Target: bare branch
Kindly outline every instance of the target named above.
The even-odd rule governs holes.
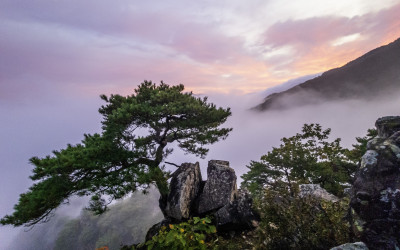
[[[169,164],[174,166],[178,168],[180,167],[180,166],[174,163],[168,162],[165,161],[166,164]]]

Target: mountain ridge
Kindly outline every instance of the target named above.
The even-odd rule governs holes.
[[[275,93],[267,96],[262,103],[252,109],[263,111],[273,109],[285,109],[293,107],[319,103],[325,101],[352,99],[364,99],[373,98],[398,90],[400,79],[400,38],[387,45],[381,46],[370,51],[358,58],[347,63],[343,67],[334,68],[325,72],[320,76],[306,81],[287,90],[279,93]]]

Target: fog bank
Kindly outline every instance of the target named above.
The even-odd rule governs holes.
[[[212,159],[218,159],[230,161],[230,166],[234,168],[238,177],[247,172],[246,165],[252,160],[257,160],[274,146],[279,146],[281,137],[289,137],[300,131],[303,123],[319,123],[324,128],[332,128],[331,139],[341,137],[344,147],[351,147],[357,136],[364,136],[368,128],[374,127],[375,120],[380,117],[390,115],[399,115],[399,93],[369,101],[353,100],[322,103],[316,105],[299,107],[287,110],[278,110],[262,112],[251,111],[250,108],[261,102],[263,98],[258,94],[254,94],[243,96],[232,94],[209,94],[209,101],[213,102],[220,106],[232,108],[232,115],[224,126],[234,128],[227,139],[210,146],[210,151],[204,160],[191,155],[185,155],[177,148],[167,160],[177,164],[199,161],[204,179],[206,179],[207,162]],[[99,132],[101,116],[96,112],[102,103],[98,98],[65,98],[40,102],[33,105],[20,105],[14,106],[0,105],[0,111],[5,120],[0,131],[0,154],[2,173],[0,177],[0,217],[12,213],[12,207],[17,202],[19,194],[26,191],[32,183],[28,177],[32,168],[28,163],[29,158],[33,156],[41,157],[51,154],[51,150],[64,148],[67,143],[76,144],[83,138],[83,134]],[[0,249],[7,249],[7,245],[11,242],[20,230],[9,227],[0,227]],[[73,201],[74,205],[62,208],[61,213],[79,214],[80,209],[86,204],[81,200]],[[167,166],[172,171],[176,168]],[[19,234],[19,238],[25,234]]]

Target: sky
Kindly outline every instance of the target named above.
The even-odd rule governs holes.
[[[71,95],[98,95],[102,93],[131,93],[132,87],[144,80],[163,81],[173,84],[184,83],[187,89],[198,93],[220,92],[229,93],[248,93],[262,90],[294,78],[317,73],[340,66],[370,50],[393,41],[400,36],[400,0],[367,1],[361,0],[319,0],[207,1],[142,1],[122,0],[113,2],[102,0],[1,0],[0,5],[0,56],[0,99],[25,99],[27,94],[51,95],[55,92],[67,92]]]
[[[118,1],[90,0],[0,0],[0,217],[10,213],[20,194],[32,184],[28,177],[32,168],[27,161],[33,156],[43,157],[69,144],[79,143],[84,133],[100,132],[101,118],[97,110],[104,103],[97,97],[101,94],[131,94],[133,89],[144,80],[163,81],[169,84],[183,83],[187,90],[199,94],[210,95],[210,100],[225,107],[230,105],[234,112],[227,124],[235,129],[225,142],[213,146],[207,159],[200,161],[203,167],[209,159],[229,160],[239,176],[244,173],[246,164],[251,160],[256,160],[271,147],[278,144],[280,138],[298,132],[305,121],[320,122],[327,127],[332,127],[335,136],[346,137],[362,136],[367,128],[372,127],[377,116],[395,114],[400,103],[394,99],[376,104],[357,102],[330,104],[301,111],[270,113],[263,116],[246,113],[247,109],[259,103],[268,88],[279,89],[280,83],[293,84],[293,79],[305,79],[335,67],[339,67],[373,49],[391,42],[400,37],[400,0],[367,1],[363,0],[321,0],[177,1],[144,1],[122,0]],[[4,249],[17,231],[9,227],[0,227],[0,249]],[[178,153],[171,158],[177,162],[198,160]],[[347,146],[353,142],[348,138]],[[250,149],[244,153],[243,147]]]

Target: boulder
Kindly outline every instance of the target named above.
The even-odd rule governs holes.
[[[377,128],[378,136],[383,138],[387,138],[391,135],[395,133],[396,131],[400,131],[400,116],[387,116],[378,119],[375,124],[376,128]]]
[[[202,180],[200,168],[198,163],[194,164],[188,163],[183,163],[172,175],[170,186],[170,192],[167,199],[167,204],[165,210],[166,215],[171,218],[178,220],[187,219],[190,217],[195,201],[199,193]]]
[[[250,196],[247,192],[239,191],[236,199],[218,210],[215,214],[215,217],[218,230],[219,231],[244,230],[253,229],[258,226],[259,216],[252,208],[252,200]]]
[[[328,192],[318,184],[302,184],[299,186],[300,190],[299,195],[301,198],[306,197],[310,197],[315,198],[321,200],[321,199],[326,201],[335,202],[339,201],[339,198],[332,194],[331,194]]]
[[[349,243],[343,244],[339,246],[329,249],[331,250],[368,250],[368,247],[364,244],[366,243],[360,242],[356,242],[354,243]]]
[[[153,236],[157,235],[162,228],[163,227],[169,228],[168,227],[168,225],[172,223],[174,223],[168,218],[165,219],[158,223],[153,225],[147,232],[146,234],[145,241],[147,241],[151,240]]]
[[[206,214],[204,213],[215,211],[224,206],[227,205],[234,200],[237,192],[237,188],[236,183],[237,178],[233,169],[229,167],[229,161],[214,160],[210,160],[208,164],[207,175],[207,180],[204,186],[203,192],[200,194],[197,210],[198,214]]]
[[[194,216],[212,216],[219,231],[224,232],[244,231],[243,230],[253,229],[258,226],[259,216],[252,208],[252,200],[249,194],[245,192],[238,192],[236,185],[236,179],[235,171],[229,167],[229,161],[211,160],[208,165],[207,173],[208,181],[202,181],[199,164],[183,163],[172,175],[169,194],[166,199],[165,206],[163,213],[166,219],[159,223],[154,225],[147,233],[146,240],[150,239],[164,226],[182,222]]]
[[[356,174],[351,196],[351,205],[360,218],[365,222],[361,238],[370,249],[393,249],[400,248],[400,145],[400,117],[395,117],[391,116],[378,119],[376,125],[378,132],[378,136],[367,143],[367,147],[368,151],[363,155],[360,168]]]

